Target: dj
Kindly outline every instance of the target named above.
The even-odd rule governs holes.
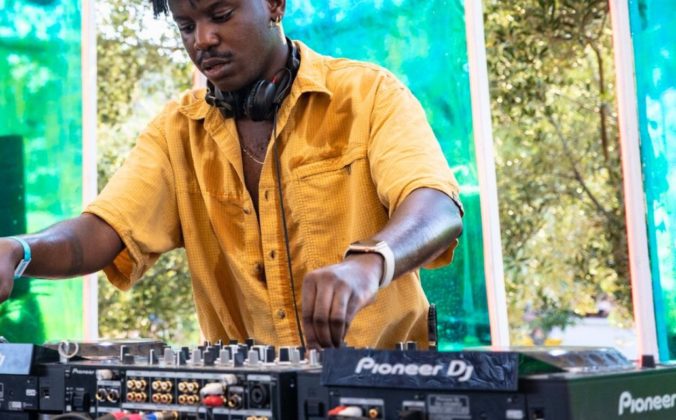
[[[457,185],[417,99],[390,73],[371,64],[321,56],[299,42],[286,39],[281,25],[286,0],[152,0],[155,14],[172,13],[190,58],[208,79],[208,90],[196,89],[169,103],[140,136],[125,164],[83,214],[34,235],[0,239],[0,302],[8,299],[16,273],[45,278],[72,277],[103,270],[117,288],[130,289],[163,252],[185,246],[191,272],[195,304],[202,331],[208,340],[253,338],[262,343],[281,345],[305,344],[310,347],[363,346],[391,348],[397,341],[427,342],[426,317],[428,305],[416,270],[421,266],[435,267],[449,263],[462,227]]]

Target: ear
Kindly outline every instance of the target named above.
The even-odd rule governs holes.
[[[268,9],[272,18],[274,19],[283,17],[285,13],[286,4],[286,0],[265,0],[267,4]]]

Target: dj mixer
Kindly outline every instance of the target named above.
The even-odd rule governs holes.
[[[139,340],[119,342],[70,343],[48,346],[0,343],[0,420],[95,419],[157,420],[162,419],[268,420],[273,419],[419,419],[423,420],[488,419],[533,420],[588,419],[676,419],[676,369],[669,366],[635,365],[615,350],[607,348],[540,348],[482,349],[454,352],[418,351],[413,343],[403,344],[396,350],[353,349],[348,348],[306,352],[303,348],[260,345],[251,340],[244,343],[208,343],[192,348],[171,348],[160,342]]]

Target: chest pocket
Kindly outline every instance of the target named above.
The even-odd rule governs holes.
[[[304,244],[310,270],[339,262],[348,244],[356,240],[369,237],[384,227],[387,220],[387,212],[378,199],[375,185],[371,178],[367,157],[351,155],[339,160],[323,161],[297,168],[294,174],[293,198],[298,204],[294,209]]]

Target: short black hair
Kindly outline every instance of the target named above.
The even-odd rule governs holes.
[[[157,17],[161,14],[169,15],[168,14],[169,10],[168,5],[168,0],[151,0],[153,7],[154,16]]]

